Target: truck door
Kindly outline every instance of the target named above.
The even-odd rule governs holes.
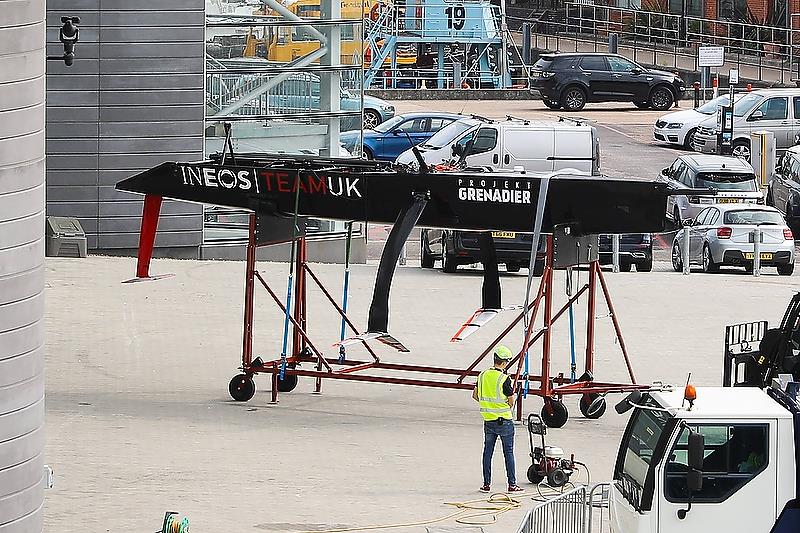
[[[553,161],[553,171],[565,169],[573,169],[588,175],[592,175],[594,154],[594,143],[591,130],[582,128],[578,129],[554,129],[554,153],[547,158]]]
[[[503,157],[501,168],[510,170],[517,166],[522,166],[527,172],[553,172],[555,161],[552,157],[555,155],[554,132],[553,128],[537,129],[521,127],[508,127],[503,130],[503,138],[502,149]]]
[[[756,532],[769,531],[776,519],[777,455],[777,423],[773,421],[742,420],[721,422],[691,422],[688,426],[704,435],[705,445],[702,489],[694,494],[691,509],[682,520],[678,518],[678,510],[688,508],[689,496],[686,483],[688,431],[685,427],[681,429],[660,466],[656,484],[656,496],[658,503],[658,533]]]
[[[466,160],[467,166],[474,167],[488,166],[498,168],[499,159],[498,133],[496,127],[481,127],[477,132]]]

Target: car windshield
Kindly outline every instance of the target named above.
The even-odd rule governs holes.
[[[717,109],[721,106],[726,106],[730,103],[730,99],[728,95],[724,95],[711,100],[703,105],[695,109],[698,112],[707,115],[711,115],[717,112]]]
[[[463,133],[477,125],[475,121],[458,120],[446,126],[440,130],[427,141],[421,145],[424,148],[441,148],[449,145]]]
[[[741,97],[734,105],[734,115],[737,117],[742,117],[755,107],[759,103],[763,100],[763,96],[753,93],[749,93]]]
[[[785,225],[784,220],[781,214],[774,211],[749,209],[745,210],[728,211],[724,215],[724,224],[730,224],[761,225]]]
[[[373,128],[376,132],[385,133],[389,131],[395,127],[399,124],[404,121],[404,116],[396,116],[384,122]]]
[[[669,416],[666,412],[637,409],[631,424],[631,430],[627,443],[624,443],[624,459],[622,473],[627,480],[636,483],[640,490],[644,487],[645,481],[654,452]],[[655,406],[652,400],[645,404]]]
[[[698,173],[696,180],[696,187],[701,188],[709,188],[722,191],[741,191],[754,192],[758,190],[755,175],[751,173]]]

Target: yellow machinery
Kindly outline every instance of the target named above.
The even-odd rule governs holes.
[[[248,34],[244,57],[264,57],[262,50],[266,50],[266,58],[271,61],[287,62],[311,53],[319,48],[320,44],[311,32],[300,26],[291,27],[265,28],[263,37],[259,38],[252,31]],[[341,64],[351,64],[360,60],[362,54],[363,40],[357,37],[360,25],[341,25]],[[356,20],[370,15],[377,3],[377,0],[342,0],[341,15],[343,19]],[[302,18],[320,18],[320,0],[298,0],[287,7],[291,12]],[[407,66],[416,64],[416,53],[412,50],[398,51],[397,65]],[[365,64],[369,63],[372,51],[366,49],[364,60]],[[255,14],[278,15],[270,10],[269,12]],[[384,64],[387,68],[390,62],[387,58]]]

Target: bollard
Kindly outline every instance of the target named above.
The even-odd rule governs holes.
[[[522,58],[523,64],[527,66],[531,64],[531,49],[532,45],[531,40],[532,35],[531,28],[531,24],[527,22],[522,25]]]
[[[695,81],[693,85],[694,93],[694,107],[695,109],[699,107],[700,103],[700,82]]]
[[[689,252],[690,240],[690,227],[686,225],[683,229],[683,234],[682,239],[683,243],[681,249],[682,255],[683,271],[683,275],[690,275],[690,256]]]
[[[761,265],[760,254],[760,246],[762,235],[760,227],[758,227],[752,231],[753,237],[754,248],[753,263],[753,276],[760,276],[760,269]]]
[[[748,83],[746,87],[746,91],[749,92],[753,91],[752,90],[752,83]]]
[[[620,234],[612,234],[612,262],[613,272],[616,273],[620,272],[619,260],[620,244]]]
[[[712,98],[716,99],[719,95],[718,86],[718,77],[715,76],[712,81]]]
[[[612,54],[618,54],[618,35],[615,33],[608,33],[608,52]]]

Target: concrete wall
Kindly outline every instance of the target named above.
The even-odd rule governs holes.
[[[42,531],[44,490],[44,325],[43,320],[45,163],[44,158],[45,94],[44,27],[45,0],[0,0],[0,533],[29,533]]]
[[[128,249],[137,247],[142,201],[141,196],[118,193],[112,188],[117,181],[168,160],[193,160],[202,158],[204,105],[204,0],[47,0],[48,51],[49,55],[60,55],[64,49],[57,39],[61,16],[80,16],[82,21],[74,65],[70,68],[57,61],[49,61],[47,68],[47,215],[77,216],[86,232],[89,249]],[[193,203],[164,202],[156,247],[199,247],[202,239],[202,207]]]

